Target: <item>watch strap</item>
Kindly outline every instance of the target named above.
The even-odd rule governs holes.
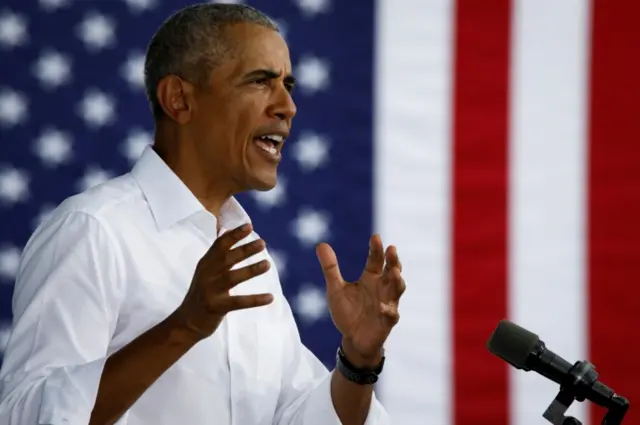
[[[342,375],[350,381],[362,385],[370,385],[375,383],[383,369],[385,357],[383,356],[379,365],[372,369],[367,369],[357,368],[349,362],[341,346],[337,349],[336,362],[336,368]]]

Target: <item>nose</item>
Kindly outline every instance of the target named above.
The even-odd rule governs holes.
[[[270,115],[278,118],[284,121],[290,122],[297,113],[297,108],[295,103],[290,92],[284,88],[278,92],[277,96],[270,109]]]

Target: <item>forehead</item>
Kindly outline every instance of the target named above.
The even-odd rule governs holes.
[[[243,73],[250,72],[257,69],[268,69],[287,74],[291,73],[291,67],[289,50],[287,44],[279,33],[268,28],[253,24],[236,24],[227,29],[227,35],[232,45],[229,61],[233,68],[234,73]]]

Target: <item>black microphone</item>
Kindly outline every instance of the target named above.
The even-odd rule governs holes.
[[[507,320],[501,320],[496,328],[487,343],[488,350],[517,369],[527,371],[534,371],[570,390],[575,399],[579,401],[589,400],[602,407],[620,409],[625,402],[628,407],[628,401],[616,395],[614,391],[597,380],[598,376],[593,365],[585,361],[577,362],[572,364],[547,348],[544,342],[534,333]]]
[[[501,320],[488,341],[487,347],[490,352],[499,357],[517,369],[527,371],[534,371],[559,384],[563,382],[573,365],[547,348],[537,335],[507,320]]]

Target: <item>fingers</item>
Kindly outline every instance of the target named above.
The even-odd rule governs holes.
[[[392,245],[387,248],[385,255],[386,263],[384,272],[385,278],[390,287],[390,299],[398,301],[407,288],[404,280],[401,275],[402,271],[402,266],[398,256],[397,248]]]
[[[252,230],[251,223],[234,229],[224,234],[217,239],[200,261],[200,266],[203,270],[203,272],[214,278],[223,273],[227,272],[235,265],[263,251],[266,246],[265,242],[261,239],[255,240],[232,249],[231,248],[239,242],[251,234]]]
[[[318,259],[322,268],[327,286],[327,293],[333,293],[337,290],[341,289],[344,283],[339,267],[336,255],[333,249],[327,243],[322,243],[317,246],[316,251]]]
[[[250,235],[253,229],[252,225],[249,223],[247,223],[223,234],[223,235],[216,239],[216,240],[212,245],[208,253],[213,251],[213,253],[218,252],[221,254],[225,253],[228,251],[236,244],[246,237]]]
[[[230,250],[226,257],[225,265],[226,269],[232,268],[235,264],[239,263],[248,258],[264,250],[266,246],[264,240],[259,239],[243,245]]]
[[[395,267],[399,268],[400,272],[402,272],[402,266],[398,256],[397,249],[394,245],[390,245],[387,249],[384,255],[386,261],[385,270],[388,272],[391,268]]]
[[[365,267],[365,271],[372,274],[378,274],[382,273],[385,261],[385,257],[384,248],[380,237],[377,233],[370,238],[369,247],[369,252],[367,260]]]
[[[267,259],[263,261],[234,270],[215,279],[213,286],[217,289],[209,295],[214,297],[210,301],[211,308],[215,310],[218,314],[225,314],[230,311],[263,306],[272,302],[274,297],[270,294],[261,294],[241,296],[230,296],[227,292],[239,284],[259,275],[263,274],[270,269],[270,263]]]
[[[273,300],[273,295],[268,293],[261,294],[248,295],[236,296],[232,296],[221,299],[219,305],[221,310],[226,313],[232,311],[263,306],[270,304]]]
[[[230,296],[229,291],[239,284],[266,273],[270,269],[271,263],[267,259],[233,270],[235,265],[259,253],[265,249],[265,243],[261,240],[257,240],[232,248],[252,233],[252,227],[249,223],[230,231],[219,237],[201,259],[196,268],[191,285],[180,308],[192,315],[192,319],[202,335],[210,335],[220,323],[220,318],[230,311],[263,306],[272,302],[274,297],[270,294],[265,294],[238,296]]]
[[[391,267],[386,277],[387,283],[389,286],[389,299],[397,303],[407,288],[404,280],[402,277],[399,267]]]
[[[381,302],[379,306],[379,310],[383,317],[383,318],[387,325],[392,326],[398,323],[400,317],[398,309],[397,304],[391,302],[387,303]]]
[[[239,284],[257,276],[264,274],[269,270],[271,265],[268,260],[263,260],[258,262],[229,272],[215,279],[214,285],[222,291],[228,291],[230,290]]]

